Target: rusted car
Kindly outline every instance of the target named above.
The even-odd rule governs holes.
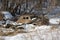
[[[17,21],[17,23],[21,23],[25,24],[28,23],[32,23],[37,17],[36,18],[35,14],[24,13],[24,15],[23,13]]]

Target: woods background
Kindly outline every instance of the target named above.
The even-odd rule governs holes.
[[[32,13],[36,13],[40,14],[41,12],[41,10],[45,12],[42,13],[46,13],[49,12],[54,8],[57,6],[60,6],[59,2],[60,4],[60,0],[0,0],[0,11],[8,11],[12,13],[12,14],[16,14],[14,13],[19,14],[26,12]]]

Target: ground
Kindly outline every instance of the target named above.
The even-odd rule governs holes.
[[[40,26],[35,26],[35,28],[29,28],[29,31],[28,29],[24,29],[28,32],[24,33],[18,33],[13,36],[0,36],[0,39],[3,40],[60,40],[60,27],[59,29],[60,26],[56,26],[48,25],[44,25]],[[29,24],[25,25],[27,26],[32,27],[35,25]]]

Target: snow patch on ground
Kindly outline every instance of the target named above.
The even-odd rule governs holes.
[[[52,28],[52,26],[45,25],[41,25],[43,26],[36,27],[36,31],[37,29],[42,30],[48,30]]]
[[[59,24],[60,22],[60,18],[51,18],[50,20],[49,18],[49,23],[52,24]]]
[[[12,14],[6,11],[2,11],[2,15],[3,13],[5,17],[3,18],[8,19],[10,19],[14,17],[11,15]]]
[[[60,35],[59,37],[60,33],[60,30],[58,29],[54,30],[50,30],[52,26],[44,25],[40,26],[35,26],[35,32],[34,30],[27,33],[18,33],[17,35],[13,36],[0,36],[0,39],[9,40],[60,40]],[[28,28],[34,26],[35,25],[30,24],[25,26]],[[30,29],[28,31],[32,29],[30,28]]]

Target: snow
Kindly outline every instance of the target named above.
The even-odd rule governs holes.
[[[52,24],[59,24],[60,22],[60,18],[51,18],[50,20],[49,18],[49,23]]]
[[[3,25],[1,24],[5,22],[4,21],[0,21],[0,25]]]
[[[0,28],[0,29],[3,33],[10,32],[15,32],[13,31],[15,30],[11,29]]]
[[[11,24],[16,25],[22,25],[22,23],[11,22]]]
[[[48,30],[52,28],[52,26],[48,25],[43,25],[35,28],[37,31],[37,29],[42,30]]]
[[[25,40],[25,38],[23,34],[18,34],[18,35],[10,37],[5,37],[5,40],[9,40],[7,39],[12,40],[20,40],[18,39],[23,40]]]
[[[37,18],[32,18],[32,20],[35,20]]]
[[[9,40],[60,40],[60,35],[59,37],[60,33],[60,30],[59,29],[51,30],[51,27],[54,27],[50,25],[49,26],[47,25],[43,25],[41,26],[36,26],[35,28],[35,32],[34,29],[31,33],[31,31],[27,33],[18,33],[17,35],[11,36],[0,36],[0,39]],[[35,26],[31,24],[26,24],[27,29],[28,28],[30,27],[31,26]],[[32,28],[29,29],[30,31],[31,29]],[[29,27],[28,27],[28,26],[29,26]]]
[[[8,19],[10,19],[14,17],[11,15],[12,14],[6,11],[2,11],[2,15],[3,13],[5,17],[3,18]]]
[[[24,27],[27,32],[33,31],[35,27],[33,24],[26,24]]]

